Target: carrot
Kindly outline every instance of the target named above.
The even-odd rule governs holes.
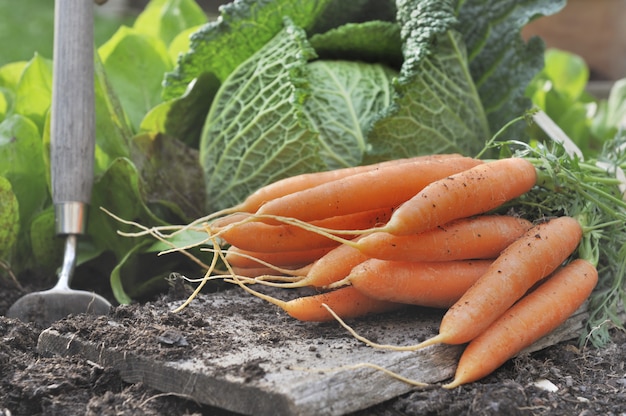
[[[274,267],[247,267],[231,266],[233,272],[237,275],[253,278],[260,278],[259,281],[263,281],[267,279],[274,281],[278,280],[284,282],[296,282],[304,279],[304,276],[311,265],[309,265],[290,270],[286,267],[272,268]],[[293,276],[286,280],[284,275]],[[281,276],[278,276],[277,273],[281,273]]]
[[[492,260],[430,262],[389,261],[374,259],[370,259],[353,268],[346,280],[362,293],[372,298],[400,303],[439,308],[449,308],[483,275],[491,264]]]
[[[210,230],[217,232],[217,230],[225,228],[232,224],[242,224],[250,220],[251,213],[241,212],[234,212],[227,215],[216,219],[212,221],[209,225]]]
[[[532,223],[524,219],[511,216],[497,215],[483,215],[475,217],[459,219],[420,233],[400,236],[382,232],[376,232],[363,237],[354,243],[354,247],[370,257],[387,260],[408,261],[442,261],[487,258],[494,258],[511,243],[532,227]]]
[[[263,252],[296,251],[317,248],[338,246],[339,243],[325,236],[295,225],[287,224],[272,225],[261,222],[244,222],[232,224],[223,228],[211,226],[212,232],[230,244],[245,250]],[[393,210],[391,207],[377,209],[312,221],[310,225],[332,229],[367,229],[385,223],[390,217]]]
[[[281,287],[301,287],[308,286],[320,288],[326,287],[346,277],[355,266],[370,258],[360,251],[348,245],[339,245],[313,263],[303,279],[290,284],[281,285]]]
[[[308,296],[303,296],[287,301],[280,300],[251,289],[239,279],[231,281],[238,284],[246,291],[279,307],[292,317],[301,321],[308,321],[321,322],[334,320],[335,318],[324,305],[333,310],[336,315],[344,319],[360,317],[374,313],[380,313],[400,309],[405,305],[370,298],[350,286],[344,287],[331,291]]]
[[[484,330],[527,292],[533,285],[554,271],[577,248],[582,236],[582,228],[576,219],[569,217],[559,217],[534,227],[504,250],[485,273],[445,314],[440,325],[439,334],[419,344],[415,349],[422,348],[436,343],[459,344],[469,342]]]
[[[252,268],[278,266],[284,268],[296,268],[304,266],[318,259],[334,248],[332,247],[325,247],[306,250],[266,253],[243,250],[235,246],[230,246],[226,252],[225,260],[233,267],[246,268]]]
[[[419,161],[452,159],[462,157],[460,154],[436,154],[434,155],[424,155],[407,158],[390,160],[368,165],[357,166],[326,171],[307,173],[284,178],[271,183],[260,188],[251,194],[242,202],[234,206],[212,214],[204,219],[213,218],[228,214],[241,212],[248,213],[254,213],[264,204],[275,199],[329,182],[348,177],[357,174],[369,171],[373,171],[390,166]]]
[[[409,199],[431,182],[462,171],[483,163],[479,160],[467,157],[456,157],[449,159],[441,159],[420,160],[387,166],[353,175],[346,178],[324,183],[318,186],[289,194],[266,203],[257,210],[256,215],[269,215],[286,217],[309,221],[391,206],[395,207]]]
[[[578,309],[590,295],[598,280],[598,273],[594,265],[585,260],[576,259],[556,272],[536,289],[523,298],[478,336],[468,344],[461,357],[453,381],[442,387],[451,388],[480,379],[491,373],[512,357],[558,327]]]
[[[526,193],[535,185],[537,176],[535,168],[530,161],[520,158],[506,158],[475,166],[431,183],[409,200],[404,203],[396,210],[387,224],[376,231],[381,231],[401,235],[423,232],[457,219],[484,213],[499,206],[505,202]]]

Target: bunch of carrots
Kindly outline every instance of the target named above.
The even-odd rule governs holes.
[[[583,259],[572,259],[584,233],[581,224],[569,215],[553,218],[534,224],[518,216],[488,213],[527,192],[536,185],[538,177],[535,165],[522,158],[507,158],[488,162],[458,155],[437,155],[398,160],[371,165],[292,177],[264,187],[208,226],[209,234],[227,247],[221,254],[232,282],[280,307],[297,320],[316,321],[349,318],[396,309],[407,304],[447,309],[438,335],[415,347],[420,348],[437,343],[468,344],[459,364],[455,379],[445,387],[452,387],[482,378],[520,351],[564,322],[589,296],[599,277],[595,265]],[[309,286],[320,289],[319,294],[283,301],[251,289],[252,282],[288,288]]]
[[[585,166],[580,176],[547,158],[511,157],[490,161],[455,154],[422,156],[287,178],[259,189],[236,206],[201,219],[183,228],[201,224],[215,253],[205,278],[181,309],[198,293],[221,259],[226,270],[216,276],[278,306],[294,318],[305,321],[342,320],[397,309],[407,304],[446,309],[437,335],[407,349],[418,349],[439,343],[467,345],[461,357],[454,379],[443,387],[451,388],[482,378],[527,347],[559,326],[589,298],[598,282],[599,240],[605,241],[610,247],[625,247],[626,204],[620,196],[604,190],[603,185],[617,188],[619,181],[612,181],[605,171]],[[319,293],[286,301],[269,296],[252,288],[253,283],[285,288],[314,287]],[[530,194],[546,200],[557,194],[564,195],[549,214],[520,216],[509,208],[526,204],[532,210],[544,203],[525,196]],[[623,268],[623,256],[611,248],[614,265],[603,264],[603,274]],[[144,231],[166,241],[161,229]],[[612,227],[618,232],[609,239],[603,231]],[[599,220],[591,220],[589,213],[603,212]]]

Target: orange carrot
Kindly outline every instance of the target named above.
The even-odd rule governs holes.
[[[313,263],[303,279],[290,284],[281,285],[281,287],[301,287],[308,286],[320,288],[326,287],[346,277],[355,266],[370,258],[358,250],[348,245],[339,245]]]
[[[249,268],[268,267],[268,264],[284,268],[296,268],[304,266],[318,259],[334,248],[332,247],[325,247],[306,250],[266,253],[243,250],[235,246],[230,246],[226,252],[226,260],[232,267]]]
[[[518,353],[555,329],[574,313],[590,295],[598,280],[598,272],[592,264],[583,259],[576,259],[556,272],[536,289],[524,297],[484,331],[468,344],[459,361],[454,380],[442,387],[451,388],[483,378],[495,370]]]
[[[439,308],[449,308],[484,274],[492,263],[492,260],[428,262],[391,261],[370,259],[354,267],[346,279],[354,287],[364,294],[372,298],[400,303]]]
[[[238,279],[233,281],[241,286],[244,290],[281,308],[291,316],[301,321],[310,321],[321,322],[334,320],[333,315],[323,306],[326,305],[341,318],[346,319],[360,317],[368,314],[379,313],[400,309],[405,305],[373,299],[368,297],[352,287],[348,286],[331,291],[308,296],[299,297],[288,301],[284,301],[253,290]]]
[[[529,161],[521,158],[507,158],[485,163],[449,176],[431,183],[409,200],[404,203],[395,211],[390,220],[386,225],[377,230],[398,235],[412,234],[429,230],[454,220],[484,213],[499,206],[505,202],[521,195],[530,190],[535,184],[537,176],[535,168]]]
[[[469,342],[481,333],[529,290],[536,283],[551,273],[569,257],[579,244],[582,236],[582,228],[576,219],[569,217],[559,217],[534,227],[504,250],[485,273],[445,314],[440,325],[439,334],[419,344],[416,349],[437,343],[458,344]]]
[[[286,284],[299,281],[304,279],[308,270],[309,270],[312,264],[309,265],[290,270],[290,267],[281,267],[277,269],[270,267],[247,267],[231,266],[232,270],[236,275],[253,278],[264,278],[260,281],[267,280],[276,281],[276,280],[285,282],[284,275],[287,274],[294,277],[290,280],[287,280]],[[280,276],[276,275],[280,273]]]
[[[376,232],[363,237],[354,243],[354,247],[370,257],[387,260],[408,261],[439,261],[494,258],[511,243],[532,227],[532,223],[524,219],[511,216],[482,215],[476,217],[460,219],[421,233],[400,236],[382,232]]]
[[[210,223],[209,226],[211,230],[218,230],[224,228],[229,225],[237,223],[238,224],[242,224],[245,220],[250,219],[251,213],[241,212],[234,212],[219,218],[217,218]]]
[[[294,218],[305,221],[309,221],[391,206],[394,207],[406,201],[432,182],[452,174],[461,172],[484,162],[468,157],[456,157],[445,160],[434,159],[413,161],[355,174],[346,178],[324,183],[318,186],[290,194],[271,200],[260,207],[255,214],[272,215]]]
[[[322,184],[365,172],[372,171],[400,164],[431,160],[441,160],[457,158],[462,156],[458,154],[442,154],[440,155],[427,155],[381,162],[375,164],[345,168],[327,171],[308,173],[282,179],[265,186],[256,191],[250,195],[241,203],[236,206],[224,211],[225,212],[241,212],[254,213],[264,204],[277,198],[317,186]]]
[[[245,250],[261,252],[278,252],[303,250],[317,248],[338,246],[339,243],[325,236],[295,225],[287,224],[272,225],[261,222],[246,222],[242,223],[235,223],[222,229],[212,226],[212,232],[216,234],[230,244]],[[377,209],[323,219],[311,222],[311,225],[331,229],[352,229],[356,230],[370,228],[385,223],[390,217],[393,210],[391,207]]]

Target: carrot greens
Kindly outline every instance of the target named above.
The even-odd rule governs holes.
[[[623,328],[626,294],[624,275],[626,271],[626,203],[623,192],[624,181],[622,168],[626,167],[626,154],[623,149],[626,135],[621,131],[614,140],[606,143],[602,152],[597,158],[582,160],[576,155],[568,154],[562,144],[553,142],[529,144],[516,141],[491,141],[488,146],[499,150],[501,157],[520,156],[534,164],[538,173],[537,186],[512,202],[503,206],[502,210],[514,209],[518,214],[530,219],[547,218],[564,215],[576,218],[583,227],[583,236],[576,255],[597,267],[600,275],[598,287],[591,296],[590,317],[586,334],[595,345],[603,345],[608,339],[608,330],[614,325]]]

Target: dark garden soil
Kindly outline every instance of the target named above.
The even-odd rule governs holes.
[[[356,412],[352,416],[456,415],[626,415],[626,334],[614,330],[612,343],[601,349],[589,347],[579,348],[576,340],[559,344],[535,353],[516,358],[482,381],[448,391],[437,387],[415,391],[363,411]],[[38,354],[36,347],[41,328],[4,317],[6,310],[22,293],[7,281],[0,279],[0,415],[234,415],[226,411],[197,403],[187,397],[157,391],[140,384],[125,383],[116,371],[80,357],[65,358]],[[173,360],[189,353],[189,345],[202,345],[206,340],[194,339],[196,326],[202,326],[203,318],[185,310],[180,315],[155,313],[155,309],[163,310],[164,304],[182,296],[171,289],[168,294],[144,303],[116,307],[112,312],[112,319],[125,321],[125,331],[101,331],[103,318],[84,316],[70,317],[53,325],[57,328],[89,337],[105,339],[110,344],[138,343],[145,356]],[[549,380],[554,391],[535,385],[538,380]],[[281,331],[278,327],[271,342],[280,342]],[[177,343],[178,336],[182,336],[185,342]]]

